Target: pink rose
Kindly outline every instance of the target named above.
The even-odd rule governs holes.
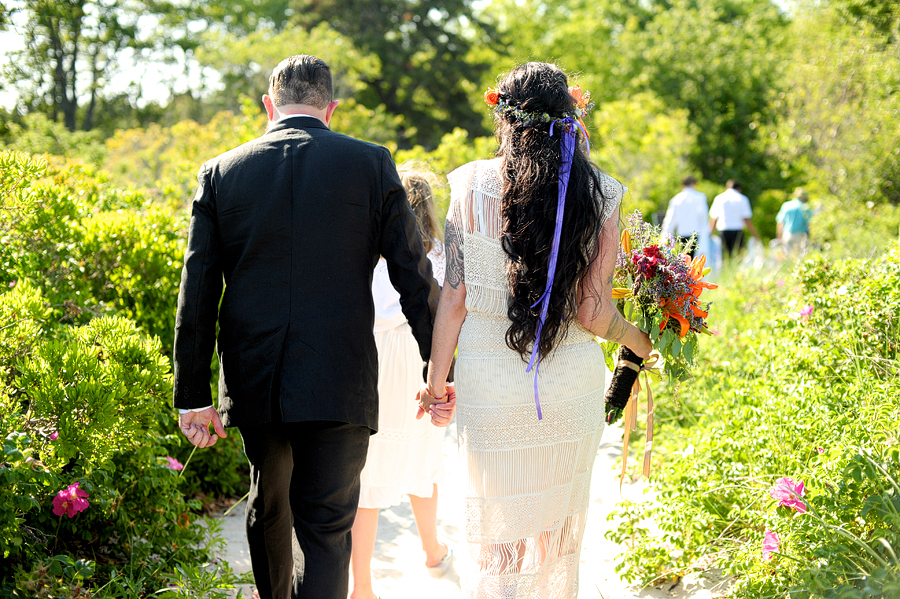
[[[800,309],[799,315],[802,317],[808,318],[813,312],[815,307],[811,305],[807,305]]]
[[[768,529],[767,528],[764,539],[762,555],[763,559],[767,560],[771,559],[773,552],[778,552],[780,548],[780,541],[776,533]]]
[[[184,467],[178,460],[169,456],[166,456],[167,463],[167,467],[177,471],[181,471]]]
[[[795,482],[791,477],[784,477],[777,480],[774,487],[770,492],[770,496],[778,500],[778,506],[783,506],[795,509],[798,513],[804,513],[808,510],[806,504],[798,498],[803,495],[805,490],[803,482]]]
[[[825,453],[825,449],[821,447],[817,447],[817,451],[820,455],[821,454]]]
[[[85,510],[89,505],[87,492],[78,488],[80,483],[77,482],[60,491],[52,501],[53,507],[53,513],[58,516],[65,514],[71,519],[78,513]]]
[[[59,437],[59,433],[56,431],[54,431],[49,437],[51,441],[54,441],[58,439]]]

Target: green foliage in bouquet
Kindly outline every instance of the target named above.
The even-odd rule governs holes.
[[[698,364],[698,375],[678,392],[679,408],[666,401],[658,403],[657,416],[655,500],[623,504],[612,517],[618,523],[607,537],[629,545],[616,568],[625,579],[648,583],[718,566],[731,578],[730,596],[743,599],[764,597],[817,598],[868,598],[897,596],[900,591],[900,443],[896,426],[900,409],[900,247],[878,257],[861,260],[835,260],[815,255],[799,264],[792,278],[778,274],[734,275],[717,307],[717,329]],[[655,532],[645,523],[651,518],[659,527]]]

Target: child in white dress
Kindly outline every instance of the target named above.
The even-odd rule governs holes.
[[[416,394],[422,382],[424,364],[411,331],[401,310],[400,297],[390,282],[386,261],[382,258],[377,264],[373,277],[373,296],[376,312],[374,331],[379,361],[378,382],[379,404],[379,432],[370,439],[366,464],[362,472],[359,507],[352,531],[352,550],[351,567],[353,578],[351,599],[374,599],[370,563],[374,552],[379,510],[399,504],[404,494],[409,494],[429,573],[438,577],[447,571],[452,555],[447,545],[437,539],[437,485],[443,478],[443,442],[445,429],[433,426],[428,418],[416,419]],[[436,281],[443,286],[445,262],[442,232],[437,222],[429,172],[401,164],[398,170],[417,220]]]

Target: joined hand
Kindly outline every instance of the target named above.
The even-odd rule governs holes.
[[[434,426],[441,427],[445,427],[449,425],[452,420],[456,407],[456,398],[455,385],[451,383],[446,386],[446,395],[438,401],[435,401],[431,395],[427,392],[427,385],[423,384],[418,391],[416,395],[416,400],[418,404],[418,408],[416,418],[421,419],[427,412],[431,417],[431,422]]]

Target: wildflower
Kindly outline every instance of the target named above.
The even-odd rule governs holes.
[[[780,548],[780,541],[776,533],[767,528],[764,539],[762,555],[763,559],[767,560],[771,559],[773,552],[778,552]]]
[[[52,500],[53,508],[52,512],[59,517],[65,514],[71,519],[78,513],[85,510],[89,505],[87,492],[78,488],[80,484],[77,482],[60,491]]]
[[[822,447],[817,447],[817,451],[820,455],[821,454],[825,453],[825,449]]]
[[[779,287],[781,287],[785,286],[785,281],[784,279],[780,279],[776,281],[776,285]]]
[[[53,431],[55,432],[51,433],[49,437],[51,441],[55,441],[59,438],[59,434],[58,431]]]
[[[484,96],[484,100],[488,106],[497,106],[499,99],[499,94],[497,90],[490,89],[485,92]]]
[[[184,467],[178,460],[169,456],[166,456],[167,463],[166,465],[173,470],[178,471],[183,469]]]
[[[16,284],[16,281],[14,280],[15,281],[11,281],[8,286],[10,287],[8,288],[14,288]]]
[[[800,310],[799,315],[802,317],[807,318],[812,314],[814,310],[814,306],[810,305],[806,305]]]
[[[783,506],[795,509],[798,513],[806,513],[807,507],[803,501],[799,499],[804,493],[804,482],[795,482],[791,477],[782,477],[776,481],[775,485],[769,494],[778,501],[778,506]]]

